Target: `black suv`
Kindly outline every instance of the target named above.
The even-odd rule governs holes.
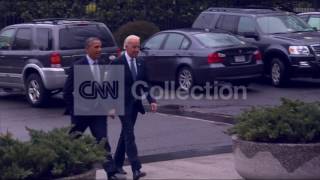
[[[85,40],[89,37],[99,37],[102,41],[103,51],[102,56],[107,61],[116,57],[119,50],[112,34],[106,25],[99,22],[74,19],[41,19],[29,23],[17,24],[8,26],[1,30],[0,35],[0,87],[6,91],[10,91],[18,89],[22,89],[26,94],[27,99],[31,105],[36,107],[45,105],[50,96],[61,91],[67,76],[67,71],[72,62],[85,55],[84,46]]]
[[[269,76],[270,74],[274,86],[282,86],[287,83],[291,77],[319,77],[320,73],[320,33],[316,31],[294,14],[273,9],[250,9],[228,8],[209,8],[201,13],[195,21],[192,28],[206,29],[207,31],[214,30],[220,30],[228,32],[238,36],[244,41],[258,46],[262,54],[264,64],[265,74]]]

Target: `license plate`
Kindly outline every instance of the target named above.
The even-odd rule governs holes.
[[[234,60],[236,63],[245,62],[246,61],[245,56],[236,56],[235,55]]]

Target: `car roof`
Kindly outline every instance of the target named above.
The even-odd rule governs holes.
[[[305,13],[300,13],[297,15],[312,15],[316,14],[316,15],[320,14],[320,12],[303,12]]]
[[[90,24],[98,24],[100,23],[93,20],[81,19],[62,18],[48,18],[46,19],[37,19],[30,21],[32,22],[28,22],[17,24],[12,25],[12,26],[29,25],[47,25],[51,26],[64,25],[73,25]]]
[[[273,8],[220,8],[212,7],[208,9],[203,12],[216,12],[223,13],[240,14],[244,15],[243,14],[260,16],[271,15],[280,15],[295,14],[290,12],[284,11],[283,11]]]
[[[230,33],[220,30],[215,30],[207,31],[203,29],[187,28],[182,28],[184,29],[179,29],[165,30],[158,33],[179,33],[191,35],[195,34],[204,33],[215,33],[230,34]]]

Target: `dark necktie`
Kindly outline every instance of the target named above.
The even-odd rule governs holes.
[[[137,72],[136,68],[134,64],[134,59],[133,57],[130,61],[130,67],[133,79],[136,80]]]

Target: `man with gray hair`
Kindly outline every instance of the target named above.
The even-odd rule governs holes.
[[[116,65],[120,65],[124,66],[125,73],[124,77],[125,83],[124,91],[125,101],[125,111],[124,115],[119,116],[121,122],[122,128],[120,136],[114,158],[118,171],[123,174],[127,173],[122,169],[124,162],[126,153],[131,166],[133,174],[133,179],[136,180],[146,175],[145,172],[140,171],[141,167],[141,163],[138,157],[138,152],[137,147],[135,142],[134,129],[138,113],[145,114],[145,110],[142,104],[141,98],[137,98],[133,93],[134,92],[141,97],[142,96],[141,91],[147,92],[147,99],[151,106],[151,111],[155,112],[157,110],[157,106],[156,102],[150,95],[148,86],[138,86],[134,89],[131,88],[135,87],[134,83],[138,81],[142,81],[147,82],[146,69],[142,60],[138,56],[140,49],[140,37],[133,35],[131,35],[126,38],[124,42],[124,46],[125,52],[117,59],[111,64]]]
[[[89,127],[93,136],[96,138],[97,142],[99,142],[103,139],[107,140],[105,144],[105,150],[107,151],[106,160],[103,166],[108,176],[108,180],[114,179],[118,179],[115,175],[117,171],[116,170],[114,162],[111,155],[111,150],[110,145],[107,138],[107,115],[82,115],[85,114],[93,114],[89,111],[94,111],[96,107],[90,107],[88,104],[76,104],[76,107],[83,106],[89,106],[82,108],[85,112],[80,115],[75,111],[74,100],[73,92],[78,91],[74,89],[74,66],[81,65],[85,65],[90,68],[86,68],[86,72],[80,72],[80,73],[90,77],[98,82],[100,72],[97,73],[99,66],[104,63],[99,59],[101,55],[102,44],[100,39],[95,37],[91,37],[86,40],[85,46],[86,56],[75,62],[70,69],[69,74],[64,87],[63,94],[64,99],[66,103],[66,108],[69,113],[71,117],[72,128],[69,133],[71,134],[80,135]]]

